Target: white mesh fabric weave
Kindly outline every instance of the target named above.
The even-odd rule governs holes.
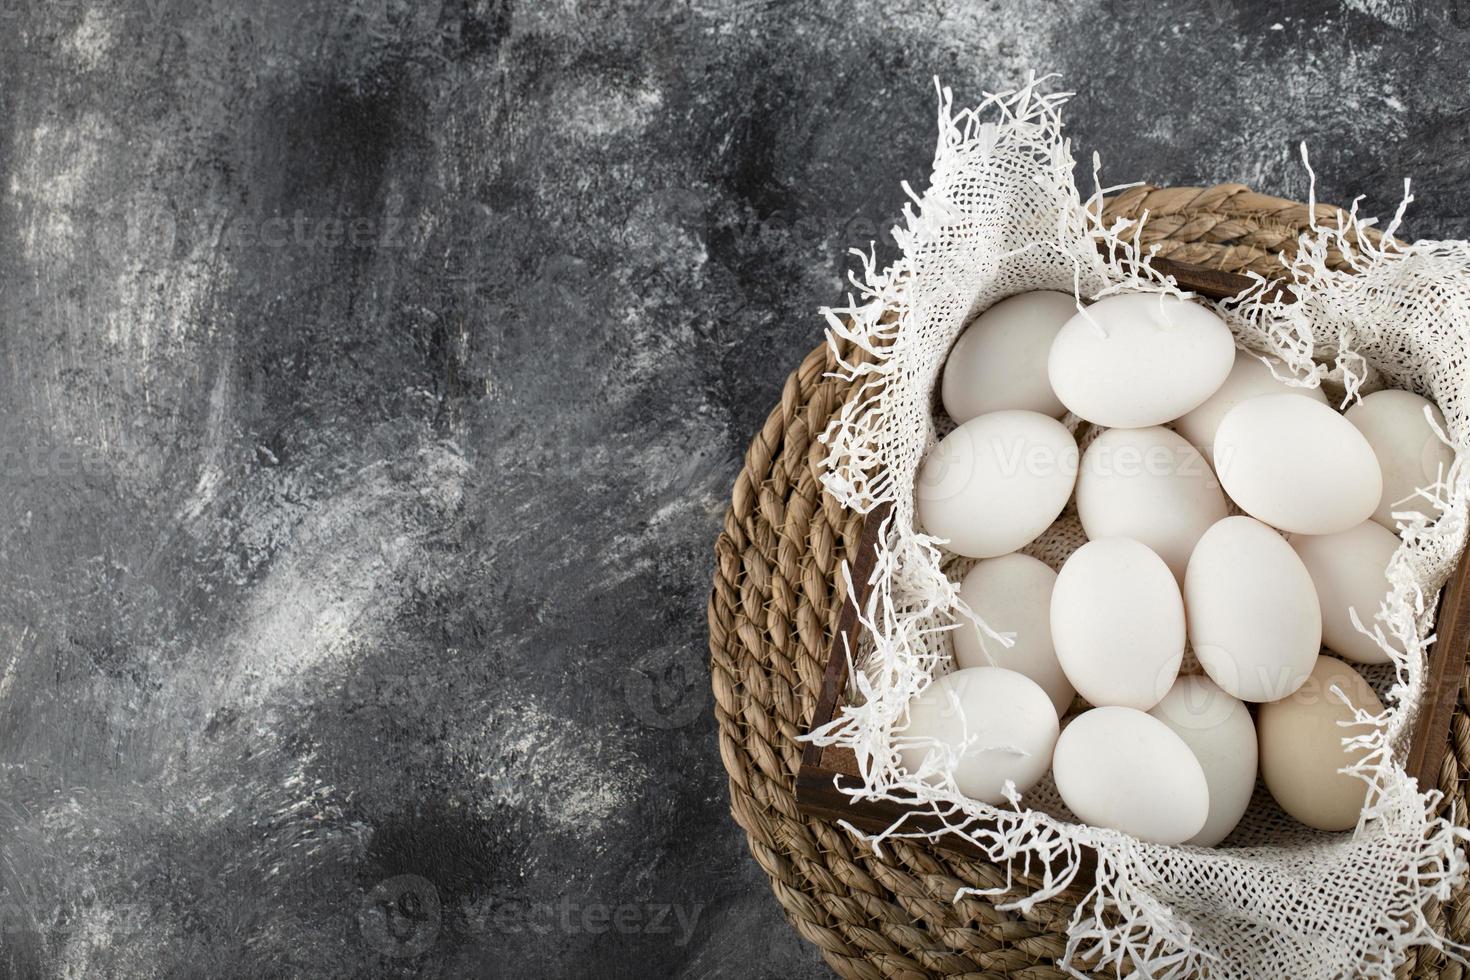
[[[1305,235],[1300,255],[1282,274],[1297,302],[1270,301],[1263,282],[1225,315],[1240,345],[1281,357],[1304,384],[1326,380],[1347,399],[1383,384],[1415,390],[1441,406],[1458,460],[1435,493],[1440,519],[1411,523],[1390,569],[1391,593],[1372,627],[1404,647],[1373,680],[1389,706],[1361,742],[1371,749],[1356,774],[1378,785],[1377,801],[1353,834],[1318,834],[1285,817],[1260,788],[1243,824],[1222,848],[1167,847],[1073,822],[1048,780],[1013,806],[994,808],[901,772],[892,744],[911,698],[949,665],[948,628],[968,612],[958,598],[958,580],[968,566],[914,528],[913,488],[920,461],[937,439],[932,397],[948,348],[971,315],[1016,292],[1043,288],[1072,290],[1086,299],[1130,288],[1178,293],[1137,248],[1100,224],[1101,191],[1085,203],[1076,188],[1069,144],[1061,137],[1061,95],[1041,95],[1034,79],[1018,92],[989,97],[976,109],[954,111],[951,92],[941,89],[938,144],[929,190],[906,209],[899,262],[881,271],[867,255],[849,308],[825,311],[832,333],[875,354],[871,363],[843,365],[842,374],[867,381],[822,438],[829,450],[824,483],[841,502],[863,513],[892,501],[863,618],[866,638],[847,707],[813,739],[853,749],[865,778],[861,796],[912,801],[944,815],[948,830],[980,846],[996,863],[1040,877],[1041,886],[1009,904],[1019,908],[1056,895],[1071,882],[1083,847],[1097,850],[1097,883],[1075,910],[1064,965],[1138,970],[1145,976],[1277,977],[1388,976],[1413,943],[1460,951],[1429,929],[1421,910],[1430,896],[1442,899],[1466,870],[1464,829],[1430,816],[1437,794],[1420,792],[1401,767],[1406,738],[1425,691],[1425,657],[1436,599],[1465,544],[1470,474],[1461,463],[1470,429],[1466,379],[1470,332],[1470,246],[1463,242],[1423,242],[1381,250],[1360,246],[1352,273],[1326,268],[1328,247],[1352,252],[1344,236],[1359,218]],[[1070,508],[1055,528],[1027,550],[1056,566],[1084,539]],[[888,836],[934,836],[899,824],[871,840],[876,848]],[[1117,261],[1102,258],[1099,241],[1114,245]]]

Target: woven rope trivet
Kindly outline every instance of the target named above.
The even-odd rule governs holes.
[[[1002,869],[921,843],[889,841],[881,858],[834,823],[798,814],[793,791],[802,753],[797,738],[809,723],[844,597],[839,577],[840,562],[854,555],[863,521],[823,493],[816,474],[825,450],[816,441],[848,394],[852,384],[825,376],[837,363],[825,344],[809,354],[785,384],[782,397],[747,452],[716,547],[716,570],[708,609],[712,681],[722,758],[730,779],[731,807],[790,922],[843,978],[989,977],[1056,978],[1067,976],[1053,964],[1063,951],[1072,906],[1061,900],[1042,903],[1024,915],[971,898],[956,904],[951,898],[961,886],[991,888],[1006,883]],[[1104,213],[1136,222],[1148,212],[1140,237],[1163,257],[1231,271],[1254,271],[1269,276],[1281,270],[1276,253],[1292,247],[1308,221],[1308,206],[1255,193],[1241,184],[1205,188],[1134,188],[1109,201]],[[1466,773],[1470,766],[1470,681],[1470,674],[1461,680],[1449,751],[1440,770],[1439,787],[1464,823]],[[1459,943],[1470,941],[1470,890],[1461,888],[1447,905],[1428,908],[1430,924]],[[1430,948],[1415,948],[1398,976],[1462,978],[1462,968]],[[1318,205],[1318,222],[1335,221],[1336,208]]]

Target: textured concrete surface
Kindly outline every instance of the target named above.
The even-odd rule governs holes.
[[[1467,233],[1470,9],[1372,0],[1268,4],[902,0],[657,0],[635,3],[512,0],[0,1],[0,956],[5,976],[819,977],[827,970],[786,925],[731,818],[709,710],[703,613],[713,539],[738,459],[792,366],[821,338],[816,306],[839,298],[848,249],[880,234],[902,207],[901,178],[923,184],[933,139],[935,73],[967,101],[1038,69],[1078,92],[1067,118],[1081,160],[1102,153],[1105,182],[1245,182],[1292,197],[1306,192],[1295,145],[1310,143],[1323,196],[1391,214],[1406,175],[1417,179],[1413,229],[1426,237]]]

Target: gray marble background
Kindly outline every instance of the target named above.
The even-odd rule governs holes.
[[[1416,179],[1411,229],[1429,238],[1467,234],[1470,7],[1364,0],[1294,3],[962,0],[648,0],[257,0],[0,0],[0,968],[14,977],[821,977],[826,968],[786,925],[729,812],[707,686],[704,610],[713,541],[738,460],[792,367],[822,337],[816,307],[840,299],[847,250],[883,233],[903,204],[900,179],[923,185],[934,139],[936,74],[964,101],[1046,70],[1078,93],[1067,114],[1079,160],[1101,153],[1107,183],[1242,181],[1289,197],[1306,193],[1296,144],[1310,144],[1322,196],[1391,214],[1406,175]]]

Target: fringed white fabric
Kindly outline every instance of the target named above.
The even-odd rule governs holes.
[[[886,838],[951,835],[969,840],[1002,867],[1040,879],[1041,886],[1006,905],[1023,909],[1060,893],[1074,880],[1084,849],[1096,850],[1096,881],[1072,917],[1065,965],[1137,970],[1143,976],[1280,977],[1389,976],[1410,945],[1431,944],[1458,958],[1463,952],[1429,929],[1421,909],[1466,874],[1465,829],[1432,815],[1438,794],[1419,789],[1402,768],[1406,737],[1421,701],[1436,598],[1465,545],[1470,476],[1463,464],[1470,426],[1467,357],[1470,350],[1470,244],[1422,241],[1377,248],[1348,236],[1371,223],[1353,211],[1334,227],[1315,228],[1282,275],[1295,302],[1276,299],[1262,280],[1237,303],[1221,309],[1242,347],[1282,358],[1297,384],[1326,384],[1343,404],[1382,385],[1414,389],[1441,406],[1458,461],[1428,493],[1440,516],[1433,522],[1409,514],[1384,607],[1363,627],[1391,652],[1394,663],[1371,677],[1389,707],[1356,742],[1369,750],[1353,771],[1376,787],[1375,801],[1354,833],[1328,836],[1287,819],[1262,792],[1225,848],[1164,847],[1074,822],[1049,781],[1004,808],[970,802],[953,786],[912,777],[899,769],[897,751],[908,704],[950,661],[949,629],[971,613],[958,598],[958,581],[968,565],[915,528],[913,490],[920,461],[938,438],[932,396],[949,346],[972,315],[1008,295],[1031,289],[1065,289],[1088,299],[1127,289],[1179,293],[1138,245],[1102,223],[1101,187],[1085,202],[1076,188],[1070,146],[1060,133],[1064,94],[1044,94],[1034,76],[1023,88],[956,112],[950,90],[940,89],[939,138],[929,190],[914,198],[896,235],[902,258],[882,271],[867,253],[848,308],[824,311],[831,332],[873,355],[869,362],[842,364],[841,376],[865,382],[825,434],[827,489],[846,505],[864,513],[891,502],[862,619],[866,646],[849,654],[855,663],[850,703],[813,740],[849,747],[859,760],[863,797],[907,801],[942,817],[947,829],[935,835],[901,822],[869,840],[878,849]],[[1028,551],[1056,566],[1084,539],[1071,510]],[[1350,273],[1327,268],[1329,249],[1355,257]],[[1082,441],[1092,434],[1068,416]]]

